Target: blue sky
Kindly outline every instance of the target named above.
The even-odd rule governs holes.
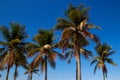
[[[86,5],[84,6],[89,6],[91,7],[90,14],[90,22],[91,22],[102,27],[102,29],[101,31],[97,30],[93,30],[93,33],[97,34],[102,42],[106,42],[111,45],[116,52],[112,57],[114,60],[118,65],[118,67],[115,67],[108,64],[107,66],[108,68],[108,79],[111,80],[119,80],[120,70],[120,61],[119,63],[120,57],[120,49],[119,45],[120,37],[119,38],[120,32],[120,19],[120,1],[118,0],[0,0],[0,25],[10,26],[9,25],[9,24],[12,20],[14,22],[18,22],[21,24],[26,26],[27,33],[29,34],[29,39],[27,40],[31,40],[33,36],[37,33],[38,29],[42,28],[44,29],[48,29],[54,27],[57,21],[57,18],[60,17],[64,17],[64,12],[68,6],[69,2],[70,3],[76,6],[82,3]],[[56,69],[54,70],[49,67],[48,74],[48,80],[75,80],[75,60],[73,59],[71,64],[67,64],[67,62],[65,61],[63,62],[57,59],[56,61],[57,65],[56,64]],[[93,80],[102,80],[102,74],[100,70],[99,69],[95,75],[94,76],[93,71],[94,66],[90,66],[88,61],[83,58],[82,59],[82,76],[83,80]],[[16,80],[27,80],[27,75],[25,76],[23,75],[24,71],[20,66],[19,74],[20,72],[18,79]],[[40,74],[40,76],[36,75],[34,75],[33,80],[43,80],[43,74]],[[0,80],[5,80],[6,72],[7,71],[2,71],[4,72],[0,72],[2,75],[1,79]],[[12,69],[11,71],[9,80],[13,80],[13,74],[14,70]],[[88,47],[88,49],[90,49],[94,51],[92,47]]]

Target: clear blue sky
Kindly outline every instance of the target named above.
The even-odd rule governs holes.
[[[120,78],[120,61],[119,63],[120,57],[120,46],[119,48],[120,40],[120,15],[120,1],[118,0],[0,0],[0,25],[10,26],[9,25],[9,24],[11,21],[18,22],[21,24],[26,26],[27,33],[28,33],[30,37],[29,38],[28,40],[32,40],[30,39],[36,34],[38,29],[42,28],[47,29],[54,27],[55,24],[58,17],[63,17],[64,15],[64,11],[68,6],[69,2],[70,3],[74,5],[78,5],[82,3],[83,3],[87,6],[89,6],[91,7],[90,14],[90,22],[91,22],[102,27],[103,30],[102,31],[96,30],[93,31],[93,33],[97,34],[100,38],[102,42],[106,42],[111,45],[116,52],[117,53],[112,56],[114,60],[118,65],[118,67],[110,66],[112,65],[107,65],[108,71],[108,79],[111,80],[119,80]],[[49,67],[48,74],[48,80],[75,80],[75,60],[73,59],[72,63],[68,65],[64,60],[64,62],[60,61],[58,59],[56,60],[57,66],[56,64],[56,69],[54,70]],[[94,66],[90,66],[88,61],[83,58],[82,59],[82,76],[83,80],[102,80],[102,74],[100,70],[97,71],[96,75],[93,74],[93,70]],[[19,76],[17,80],[27,80],[27,75],[25,76],[23,75],[24,71],[21,67],[19,70]],[[42,74],[39,75],[41,76],[35,75],[34,74],[33,80],[42,80],[44,79]],[[5,80],[6,72],[7,71],[2,71],[4,72],[0,72],[2,74],[2,78],[0,78],[0,80]],[[12,69],[11,71],[9,80],[13,80],[13,74],[14,70]],[[92,50],[94,49],[91,47],[87,47]]]

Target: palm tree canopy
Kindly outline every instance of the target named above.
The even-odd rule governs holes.
[[[51,48],[52,45],[51,45],[53,42],[53,30],[45,30],[41,29],[38,31],[38,35],[37,33],[33,38],[34,43],[28,43],[26,47],[27,47],[29,55],[28,53],[28,55],[31,56],[38,52],[42,52],[43,50],[47,48]]]
[[[88,21],[89,17],[89,13],[88,13],[90,8],[89,7],[85,8],[84,9],[84,5],[80,5],[76,7],[75,7],[71,5],[70,4],[68,8],[65,12],[65,18],[58,18],[58,22],[56,26],[55,25],[55,29],[60,30],[64,30],[64,28],[73,27],[77,28],[78,27],[82,27],[88,29],[95,28],[102,29],[98,26],[96,26],[91,23],[85,23]]]
[[[23,26],[17,23],[10,23],[10,29],[4,26],[0,26],[0,32],[2,33],[2,37],[3,37],[5,41],[9,42],[14,39],[24,40],[24,39],[28,37],[27,33],[25,31],[25,26]]]
[[[46,67],[45,62],[46,64],[45,60],[45,56],[47,56],[47,61],[53,69],[54,67],[55,69],[55,62],[56,56],[59,56],[61,60],[62,58],[63,60],[63,55],[59,53],[54,50],[55,46],[54,47],[55,43],[53,41],[54,39],[53,38],[54,36],[52,28],[51,30],[45,30],[41,29],[38,31],[38,35],[37,33],[33,38],[34,43],[28,43],[26,47],[27,47],[28,53],[29,53],[28,56],[32,56],[36,54],[37,52],[37,55],[33,61],[32,64],[36,67],[40,66],[41,68],[42,73],[45,69],[45,65]]]
[[[43,46],[47,44],[51,45],[53,42],[53,33],[54,35],[53,30],[45,30],[41,29],[37,32],[39,33],[35,35],[33,39],[33,40],[39,44],[39,46]]]
[[[10,28],[8,28],[4,26],[0,26],[0,31],[2,35],[3,39],[3,41],[0,41],[0,45],[4,46],[0,51],[2,51],[0,57],[2,57],[0,60],[3,65],[6,64],[8,64],[10,68],[15,62],[17,64],[18,62],[22,64],[27,61],[24,59],[26,59],[24,54],[22,53],[25,53],[25,46],[24,48],[25,43],[22,41],[28,37],[28,36],[25,30],[25,26],[23,26],[17,23],[10,23]]]
[[[91,65],[95,63],[96,63],[96,65],[94,69],[94,73],[95,73],[97,68],[101,68],[103,72],[104,77],[107,77],[107,70],[106,63],[112,64],[112,65],[116,66],[117,64],[113,62],[112,58],[109,57],[114,53],[116,52],[114,51],[113,51],[111,46],[110,46],[106,43],[105,43],[103,44],[98,45],[95,49],[98,56],[94,57],[93,62],[92,60]]]
[[[67,44],[73,44],[73,46],[78,45],[76,46],[79,50],[81,48],[79,47],[85,46],[89,44],[88,39],[89,38],[90,38],[99,44],[100,43],[98,37],[90,32],[89,30],[93,28],[97,28],[99,29],[101,28],[90,23],[88,23],[89,15],[88,10],[89,12],[89,8],[84,8],[84,5],[81,5],[77,7],[75,7],[71,5],[70,5],[66,11],[65,12],[65,18],[58,18],[58,21],[55,27],[56,30],[63,30],[61,39],[60,43],[60,47],[63,48],[63,51],[70,46]]]

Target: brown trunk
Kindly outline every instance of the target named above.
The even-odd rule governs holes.
[[[103,80],[105,80],[105,76],[103,71]]]
[[[47,80],[47,56],[45,56],[45,80]]]
[[[77,71],[76,78],[77,76],[76,80],[82,80],[81,77],[81,61],[80,57],[79,50],[76,50],[76,67]]]
[[[17,74],[17,70],[18,66],[16,64],[15,68],[14,79],[15,80],[16,80]]]
[[[6,80],[8,80],[10,68],[9,66],[7,70]]]
[[[32,80],[32,73],[30,73],[30,80]]]
[[[78,80],[78,71],[77,73],[78,69],[77,66],[78,68],[77,64],[77,60],[76,62],[76,80]]]

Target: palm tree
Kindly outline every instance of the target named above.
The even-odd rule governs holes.
[[[18,56],[18,54],[21,55],[23,55],[23,53],[19,53],[17,49],[21,47],[20,46],[25,42],[22,42],[24,39],[28,37],[25,31],[25,27],[17,23],[10,23],[10,29],[4,26],[0,26],[0,32],[2,33],[3,41],[0,41],[0,45],[4,46],[3,47],[3,51],[4,50],[0,56],[0,60],[1,64],[4,68],[7,68],[7,71],[6,80],[8,80],[9,72],[11,67],[15,64],[16,60],[16,56]]]
[[[107,79],[107,70],[106,63],[112,64],[112,65],[116,66],[117,64],[113,62],[112,58],[109,57],[115,52],[114,50],[113,52],[112,47],[105,43],[103,44],[98,45],[95,49],[98,56],[94,57],[93,62],[92,60],[91,65],[95,63],[96,63],[94,70],[94,73],[96,73],[96,69],[99,68],[97,69],[102,69],[103,75],[103,80],[105,80],[106,77]]]
[[[69,44],[72,44],[73,45],[74,53],[76,60],[76,68],[78,69],[77,71],[76,78],[77,76],[76,80],[81,80],[81,63],[80,61],[81,57],[80,59],[81,54],[80,49],[82,49],[82,47],[88,45],[89,41],[88,43],[88,38],[89,38],[95,41],[99,44],[99,41],[97,37],[95,37],[97,36],[89,32],[90,29],[95,28],[99,28],[99,27],[94,25],[90,23],[88,23],[88,19],[89,17],[88,12],[89,8],[85,8],[83,7],[85,6],[81,5],[77,7],[73,7],[71,4],[66,11],[65,14],[65,18],[58,18],[58,21],[55,27],[56,30],[62,30],[63,32],[62,31],[62,36],[60,42],[61,45],[58,47],[62,48],[63,52],[67,49],[69,48]]]
[[[39,69],[36,68],[36,66],[33,66],[33,63],[30,64],[26,66],[26,64],[24,67],[26,70],[24,74],[30,74],[28,76],[28,80],[32,80],[33,73],[39,74],[38,73]]]
[[[35,43],[36,44],[29,43],[27,47],[28,49],[29,56],[31,56],[35,54],[37,54],[37,55],[33,61],[33,66],[36,65],[34,66],[39,66],[40,65],[42,73],[44,70],[45,72],[45,80],[47,80],[47,65],[48,67],[47,63],[49,63],[52,68],[55,68],[55,62],[56,56],[60,57],[60,59],[63,59],[63,55],[55,51],[54,48],[57,46],[52,42],[54,41],[53,38],[54,40],[53,35],[53,30],[43,30],[41,29],[37,32],[39,33],[35,35],[33,39],[33,40]]]

